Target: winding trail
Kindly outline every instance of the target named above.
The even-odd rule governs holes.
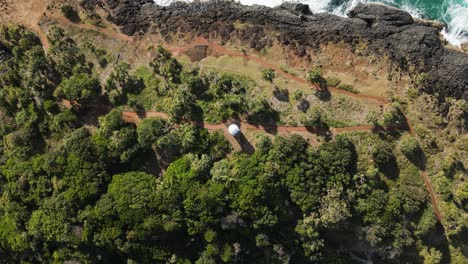
[[[38,23],[43,16],[53,19],[61,24],[78,27],[83,29],[96,31],[108,36],[114,38],[129,42],[133,42],[134,38],[113,30],[105,28],[101,28],[90,24],[76,23],[71,22],[60,14],[55,14],[47,11],[43,4],[41,7],[38,0],[33,0],[29,7],[37,14],[38,9],[41,15],[37,15],[31,16],[27,11],[20,21],[38,34],[46,50],[50,47],[45,33],[43,32]],[[190,43],[182,47],[165,47],[176,56],[197,46],[207,46],[222,54],[235,57],[239,57],[256,62],[266,67],[272,68],[279,74],[290,79],[301,83],[310,85],[305,79],[297,77],[285,72],[278,67],[255,56],[248,55],[229,50],[222,46],[208,41],[207,39],[199,37]],[[305,132],[314,133],[314,129],[304,126],[293,127],[289,126],[280,126],[268,124],[253,124],[244,122],[240,122],[241,128],[260,131],[295,132]],[[439,210],[436,194],[425,169],[419,169],[420,175],[422,177],[429,194],[437,219],[443,225],[442,216]],[[330,92],[346,95],[353,98],[364,99],[383,105],[388,104],[389,100],[383,97],[361,94],[356,94],[333,87],[327,87]],[[155,117],[168,118],[167,114],[159,112],[132,112],[124,111],[123,118],[128,121],[137,122],[145,117]],[[352,131],[361,131],[374,132],[380,129],[372,126],[355,126],[357,127],[335,128],[330,129],[332,133],[340,133]],[[222,129],[226,131],[226,124],[215,124],[197,123],[195,124],[210,130]],[[410,133],[413,137],[417,136],[408,118],[405,115]]]
[[[243,130],[263,131],[268,133],[275,132],[293,133],[295,132],[316,134],[330,132],[337,134],[348,132],[354,132],[358,131],[365,132],[372,132],[399,131],[406,131],[405,129],[399,128],[387,128],[371,126],[357,126],[334,128],[335,127],[325,128],[319,128],[308,126],[292,126],[286,125],[266,124],[242,121],[237,120],[233,122],[239,125]],[[142,111],[138,112],[128,111],[123,111],[122,116],[125,121],[137,124],[143,120],[144,118],[155,117],[166,119],[170,118],[168,114],[162,112],[152,111]],[[228,122],[224,122],[216,124],[212,124],[201,122],[195,122],[194,120],[193,124],[208,130],[216,130],[227,129],[228,125]],[[61,104],[65,105],[68,103],[63,103]]]
[[[284,71],[278,67],[272,64],[265,61],[258,57],[244,54],[229,50],[222,46],[218,44],[210,42],[206,39],[201,37],[197,37],[194,41],[190,43],[185,46],[177,48],[173,48],[169,47],[168,50],[172,52],[174,56],[179,55],[189,50],[198,46],[205,46],[209,47],[218,52],[224,55],[235,57],[239,57],[244,59],[253,61],[265,67],[271,68],[281,75],[287,78],[295,81],[301,83],[308,85],[313,88],[318,89],[309,83],[304,79],[290,74]],[[326,87],[331,92],[336,93],[343,94],[350,97],[369,100],[373,101],[382,105],[390,103],[388,99],[383,97],[361,94],[356,94],[345,90],[339,89],[335,87]]]
[[[430,199],[433,206],[436,217],[443,227],[442,216],[438,206],[437,197],[430,180],[429,176],[428,176],[425,168],[426,164],[425,157],[422,157],[423,161],[424,159],[423,165],[423,169],[419,168],[419,173],[424,182],[425,185],[427,190],[428,190]],[[416,137],[418,137],[417,136],[414,129],[407,116],[405,114],[404,116],[408,125],[408,129],[411,136]]]
[[[100,27],[90,24],[80,22],[74,23],[69,20],[62,15],[54,12],[49,11],[45,11],[44,16],[48,18],[53,20],[61,25],[66,25],[76,27],[81,29],[95,31],[107,36],[111,38],[118,39],[124,41],[131,42],[135,39],[132,37],[108,28]]]

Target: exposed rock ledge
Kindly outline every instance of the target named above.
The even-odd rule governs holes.
[[[437,95],[443,107],[446,97],[451,97],[468,99],[468,54],[451,49],[445,48],[438,29],[423,21],[416,21],[406,12],[393,8],[376,4],[360,4],[348,14],[349,18],[345,18],[323,13],[313,15],[306,4],[287,4],[274,8],[259,6],[243,6],[237,3],[225,1],[217,1],[193,3],[176,3],[168,7],[155,6],[152,0],[82,0],[83,7],[91,8],[99,4],[109,12],[108,19],[120,27],[125,34],[132,35],[140,33],[158,33],[169,38],[174,32],[181,32],[208,37],[213,36],[227,41],[234,37],[239,38],[252,48],[259,50],[275,41],[290,47],[300,56],[307,56],[306,49],[319,47],[320,43],[335,42],[346,42],[352,47],[361,42],[366,42],[370,53],[389,56],[395,65],[413,75],[423,72],[429,73],[430,82],[425,91]],[[234,23],[242,23],[247,26],[241,30],[235,28]],[[272,30],[278,33],[273,36],[267,33]]]

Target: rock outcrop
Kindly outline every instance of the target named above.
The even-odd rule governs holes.
[[[247,45],[254,49],[259,50],[277,41],[295,51],[298,56],[307,56],[307,50],[319,48],[320,44],[331,42],[343,42],[349,44],[350,49],[361,43],[367,44],[367,53],[379,56],[388,56],[394,65],[416,77],[420,73],[428,73],[429,80],[425,88],[426,92],[436,95],[444,109],[445,97],[451,97],[468,99],[468,54],[444,47],[445,43],[441,40],[439,30],[428,23],[417,22],[406,12],[393,8],[376,4],[360,4],[350,11],[347,18],[324,13],[313,14],[305,4],[284,4],[275,8],[259,6],[245,6],[229,1],[217,1],[190,3],[175,3],[167,7],[156,6],[152,0],[82,0],[85,7],[100,5],[107,9],[110,21],[121,27],[123,33],[130,35],[148,33],[157,33],[169,38],[176,32],[182,32],[194,36],[215,37],[225,42],[235,38],[240,39]],[[236,24],[244,25],[240,29]],[[273,31],[278,34],[269,34]]]

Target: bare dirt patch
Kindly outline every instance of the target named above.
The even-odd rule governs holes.
[[[207,57],[208,53],[208,51],[207,53],[208,47],[206,46],[196,46],[184,52],[185,55],[189,57],[189,59],[193,62],[197,62]]]

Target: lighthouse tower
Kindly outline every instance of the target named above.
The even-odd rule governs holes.
[[[231,124],[230,126],[229,124],[228,130],[229,134],[230,134],[235,137],[235,136],[239,134],[240,130],[239,126],[235,124]]]

